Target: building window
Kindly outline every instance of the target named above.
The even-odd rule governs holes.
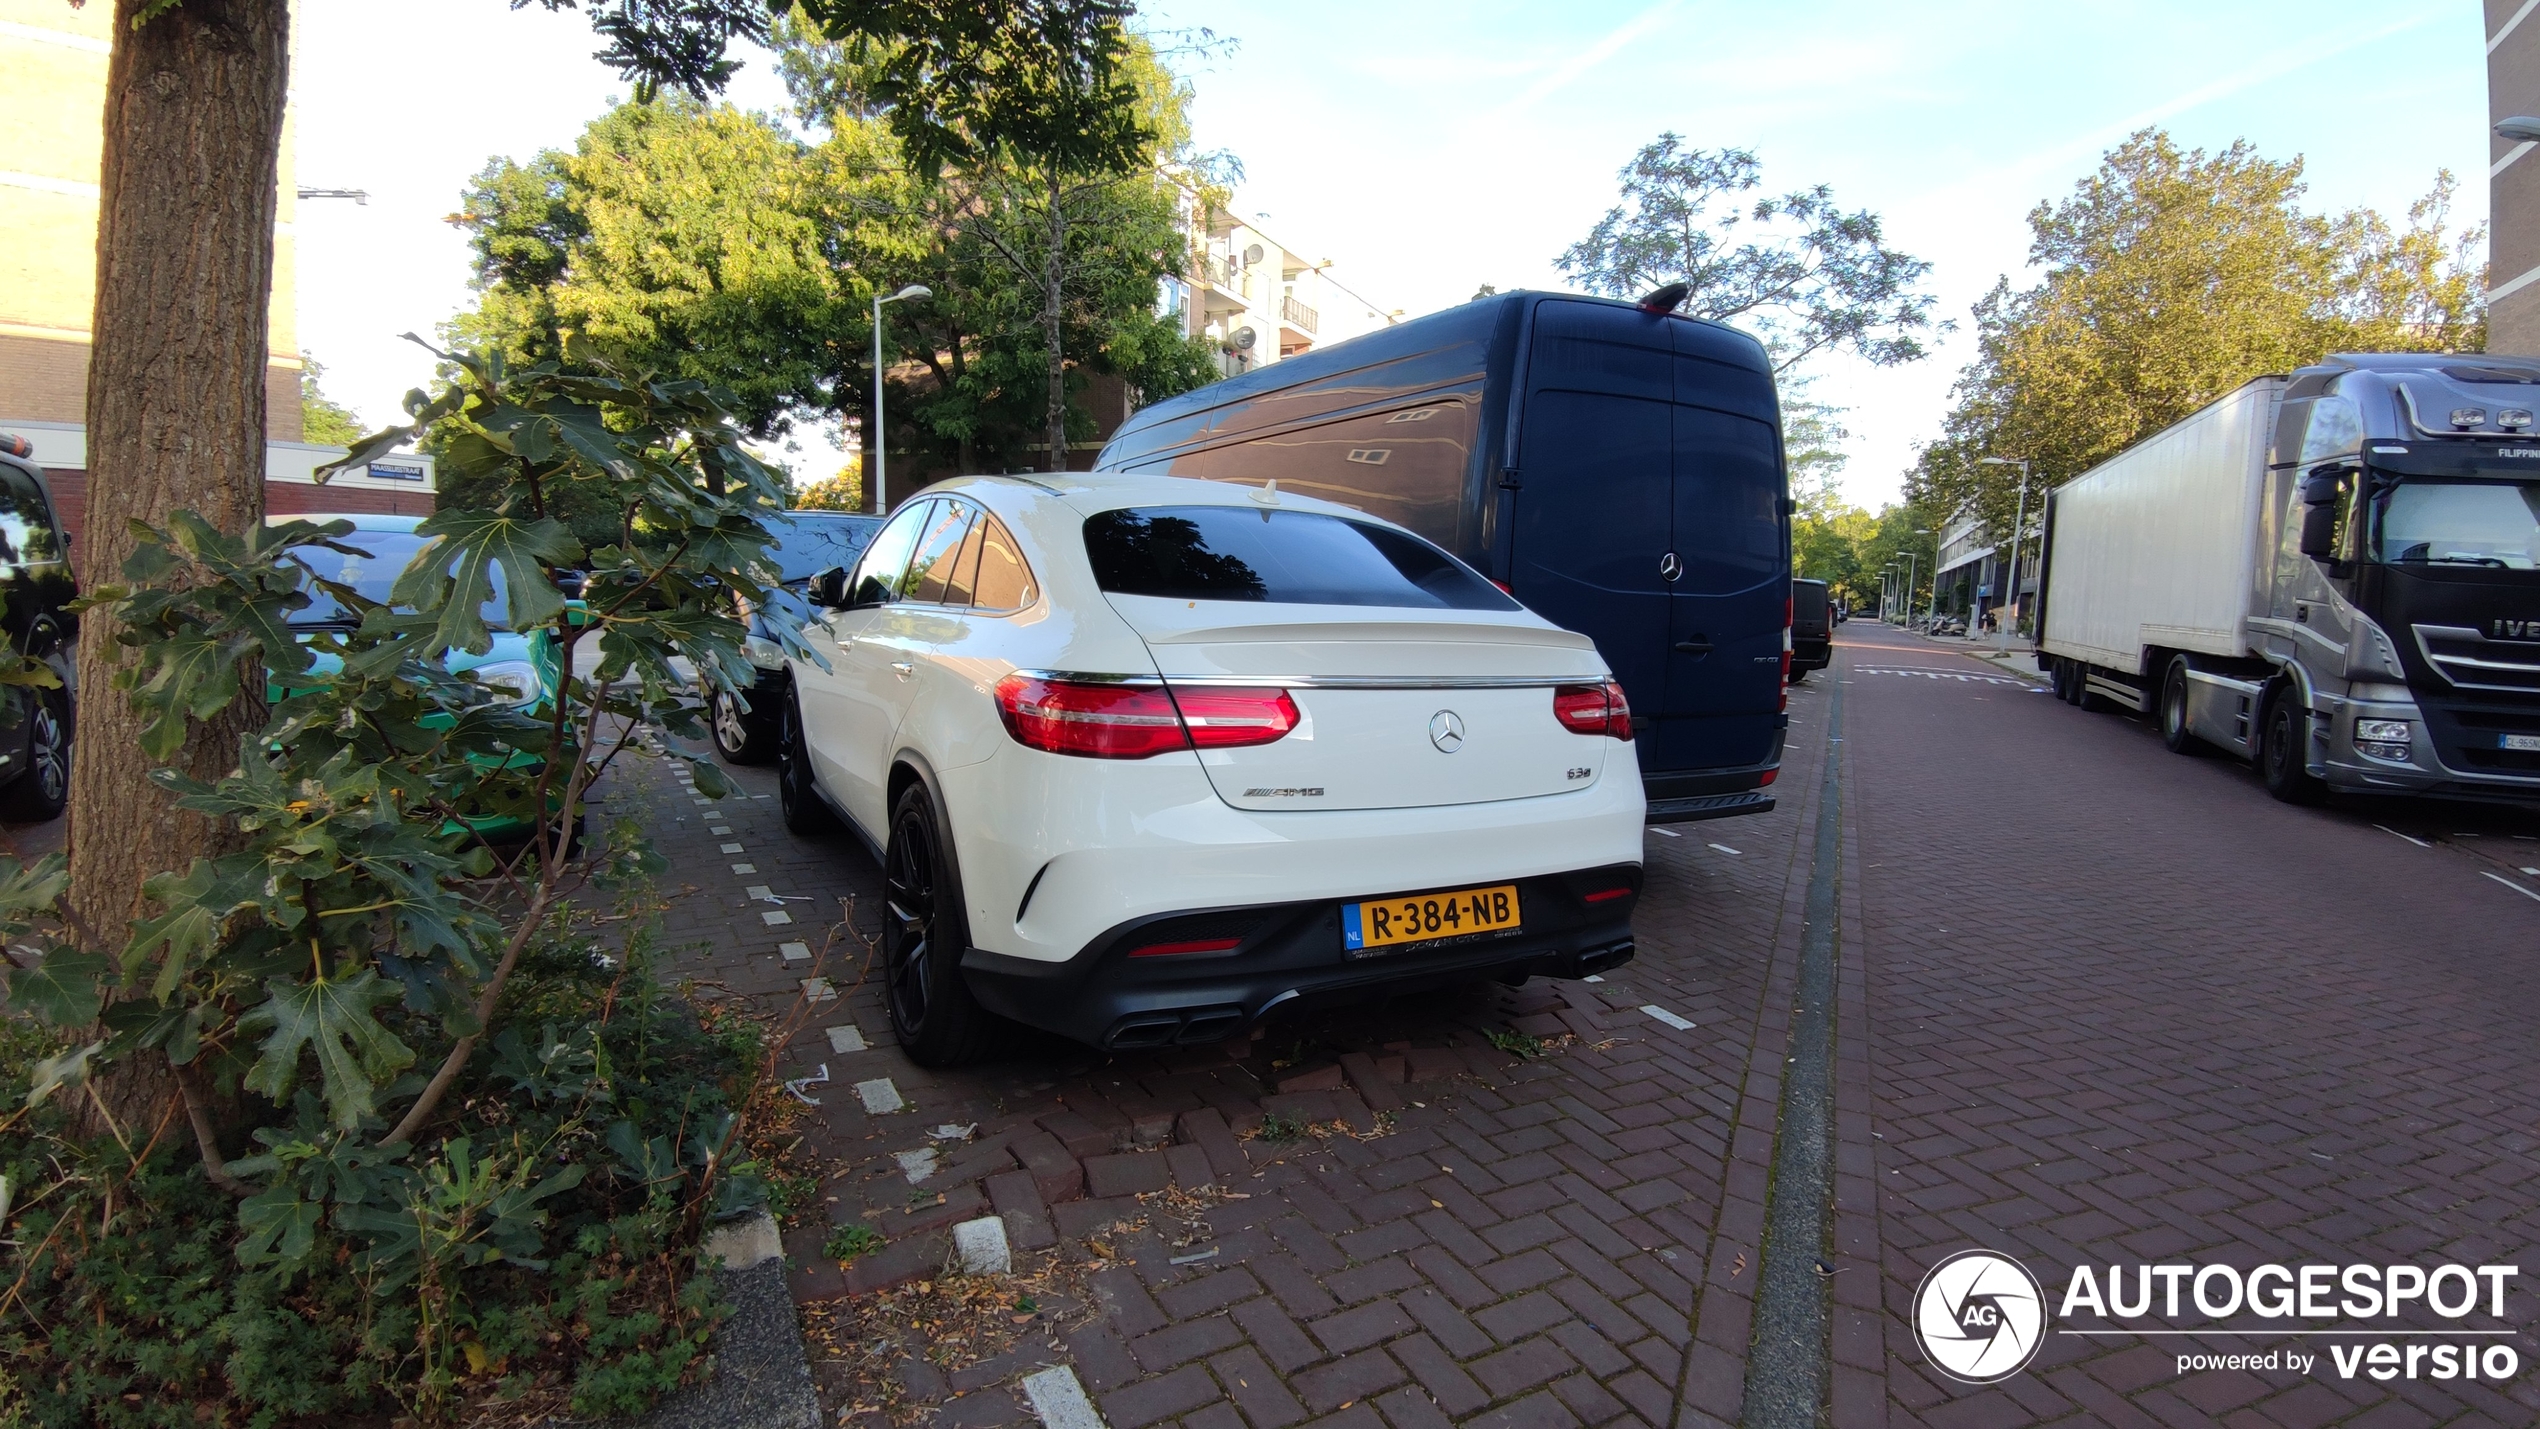
[[[1189,287],[1181,278],[1166,276],[1159,280],[1156,311],[1158,316],[1164,318],[1179,317],[1187,311]]]

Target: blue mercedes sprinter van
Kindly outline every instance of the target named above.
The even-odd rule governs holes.
[[[1732,328],[1648,306],[1572,295],[1521,292],[1498,295],[1283,360],[1135,412],[1100,452],[1095,468],[1260,484],[1350,505],[1409,527],[1456,554],[1546,618],[1593,638],[1630,702],[1652,822],[1679,822],[1769,810],[1783,741],[1791,583],[1787,478],[1772,367],[1760,342]]]

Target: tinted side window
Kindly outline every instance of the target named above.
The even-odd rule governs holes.
[[[867,549],[849,586],[850,606],[876,605],[900,598],[909,559],[930,512],[940,503],[930,500],[903,508],[882,530]]]
[[[963,501],[941,500],[917,548],[903,590],[905,599],[921,603],[968,604],[966,597],[956,600],[948,598],[966,535],[976,509]]]
[[[1018,543],[1007,528],[993,515],[983,515],[975,530],[977,534],[978,556],[973,595],[976,608],[986,611],[1011,611],[1026,608],[1037,600],[1037,586]]]
[[[35,483],[14,468],[0,467],[0,564],[28,566],[60,562],[64,558],[45,503]]]
[[[1180,455],[1165,469],[1171,475],[1258,485],[1275,478],[1283,489],[1353,507],[1400,524],[1446,545],[1458,541],[1475,426],[1475,404],[1448,398]]]

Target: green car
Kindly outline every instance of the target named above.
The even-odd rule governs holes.
[[[552,631],[544,627],[525,633],[509,629],[503,574],[498,567],[493,574],[493,591],[482,610],[491,638],[490,648],[480,655],[452,649],[445,656],[446,667],[454,673],[473,673],[480,682],[507,693],[514,704],[530,712],[545,709],[558,697],[563,676]],[[322,512],[271,519],[352,523],[355,529],[340,540],[367,553],[359,557],[310,546],[299,553],[318,577],[347,586],[372,601],[387,602],[397,578],[431,539],[416,532],[424,517]],[[296,613],[289,623],[304,638],[322,629],[349,629],[359,618],[323,592],[313,592],[313,605]],[[490,841],[525,840],[534,828],[526,818],[489,816],[466,818],[465,825]],[[539,756],[523,753],[512,756],[511,768],[534,768]],[[272,686],[268,697],[277,699],[283,691]]]

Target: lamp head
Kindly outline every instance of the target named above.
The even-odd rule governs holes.
[[[910,284],[891,296],[892,301],[927,299],[933,296],[931,289],[922,285]]]
[[[2515,116],[2500,121],[2494,125],[2494,131],[2498,137],[2517,142],[2540,142],[2540,117],[2524,116]]]

